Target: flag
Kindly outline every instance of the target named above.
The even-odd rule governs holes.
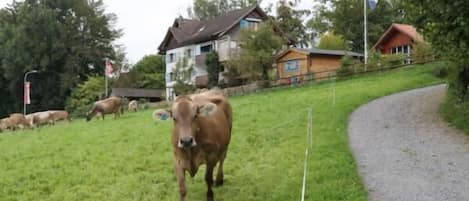
[[[106,76],[111,77],[112,77],[113,72],[113,68],[112,63],[109,59],[106,59],[105,62],[105,72]]]
[[[377,0],[366,0],[368,5],[371,10],[374,10],[376,8]]]
[[[31,103],[30,96],[30,82],[25,82],[24,85],[24,102],[25,104],[29,104]]]

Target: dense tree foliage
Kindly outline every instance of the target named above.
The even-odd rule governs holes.
[[[308,28],[312,29],[316,36],[318,36],[328,31],[333,31],[333,32],[343,36],[346,41],[350,41],[352,51],[363,52],[364,48],[364,40],[363,35],[364,31],[363,10],[363,0],[317,0],[319,4],[316,7],[313,13],[313,18],[308,21]],[[375,43],[388,27],[394,22],[399,22],[403,20],[399,11],[398,8],[391,5],[394,1],[385,1],[383,0],[378,2],[374,10],[367,9],[368,23],[368,45],[370,46]]]
[[[194,0],[192,7],[188,8],[188,13],[189,17],[201,20],[205,20],[213,18],[221,15],[227,12],[238,9],[247,7],[261,2],[261,0]]]
[[[237,69],[241,75],[248,76],[253,80],[269,80],[269,72],[272,68],[273,62],[275,62],[275,55],[280,49],[284,43],[283,39],[274,32],[272,25],[268,22],[262,24],[257,31],[247,29],[242,31],[239,40],[241,51],[238,59],[230,62],[228,70]]]
[[[453,75],[450,84],[452,90],[462,100],[469,100],[469,73],[469,33],[467,27],[469,23],[469,12],[466,11],[469,9],[469,1],[463,0],[419,0],[417,1],[408,1],[402,3],[404,8],[405,13],[411,19],[413,19],[415,24],[421,31],[425,35],[425,39],[430,42],[435,49],[442,55],[454,63]]]
[[[142,88],[161,89],[165,87],[165,63],[164,56],[158,55],[146,55],[140,60],[130,69],[128,73],[121,73],[118,79],[112,83],[112,87],[129,88]]]
[[[341,35],[338,35],[331,32],[327,33],[326,33],[321,36],[318,48],[322,49],[335,50],[348,50],[349,48],[347,43]]]
[[[306,9],[295,9],[299,1],[293,1],[279,0],[278,5],[276,11],[276,15],[275,19],[276,23],[281,30],[288,36],[296,40],[299,46],[308,46],[312,38],[310,34],[308,34],[305,26],[303,23],[303,18],[310,14],[310,11]]]
[[[39,70],[39,74],[31,75],[29,80],[32,81],[32,103],[30,107],[33,111],[54,108],[64,108],[66,98],[77,84],[87,79],[87,75],[94,74],[103,74],[104,63],[103,59],[107,57],[117,61],[115,48],[111,43],[120,36],[120,31],[112,27],[116,19],[115,15],[105,13],[102,0],[89,1],[85,0],[26,0],[19,2],[15,2],[0,10],[0,69],[1,73],[0,84],[2,92],[4,98],[0,100],[2,114],[20,111],[22,106],[22,82],[24,73],[32,69]]]
[[[218,53],[215,51],[211,51],[213,52],[208,53],[206,58],[206,62],[208,77],[209,82],[208,84],[210,88],[213,87],[218,86],[219,76],[219,74],[221,70],[221,65],[219,61]]]

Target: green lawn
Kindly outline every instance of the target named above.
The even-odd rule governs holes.
[[[445,119],[457,128],[462,130],[463,131],[467,134],[469,134],[469,101],[463,102],[462,102],[455,97],[450,94],[448,94],[441,108],[441,111]]]
[[[229,201],[257,201],[261,200],[276,201],[300,200],[303,170],[304,151],[306,144],[307,108],[311,106],[313,110],[313,148],[309,158],[306,200],[342,201],[366,200],[367,195],[356,169],[354,161],[348,146],[346,130],[348,117],[353,110],[372,99],[399,91],[421,87],[442,82],[431,74],[433,66],[420,66],[415,68],[408,68],[385,73],[380,73],[333,83],[312,84],[294,88],[286,88],[245,96],[231,98],[234,114],[234,129],[225,167],[225,186],[215,189],[215,199]],[[77,120],[70,124],[62,123],[54,127],[48,127],[30,131],[0,134],[0,200],[108,200],[117,201],[142,200],[173,201],[178,199],[178,192],[172,165],[172,149],[170,145],[170,123],[153,123],[150,110],[137,113],[127,113],[120,119],[94,120],[88,124],[83,120]],[[205,186],[202,167],[194,179],[187,179],[189,191],[188,200],[205,200]],[[336,86],[336,105],[332,105],[332,86]]]

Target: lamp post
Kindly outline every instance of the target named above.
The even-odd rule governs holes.
[[[26,82],[27,82],[27,76],[30,74],[39,72],[36,70],[32,70],[27,72],[26,72],[24,76],[24,80],[23,85],[24,83],[23,91],[24,89],[25,90]],[[25,91],[24,92],[23,95],[23,114],[26,115],[26,101],[24,95],[25,97]]]

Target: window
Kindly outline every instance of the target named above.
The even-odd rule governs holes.
[[[174,81],[175,79],[174,74],[175,73],[171,72],[169,74],[168,82]]]
[[[298,71],[299,67],[299,63],[298,60],[290,60],[292,61],[287,61],[284,65],[284,71],[287,72],[293,72]]]
[[[193,56],[193,52],[192,49],[186,49],[185,53],[185,57],[189,57],[189,58]]]
[[[209,45],[201,46],[200,48],[200,52],[203,53],[207,53],[211,51],[212,51],[212,45],[211,44]]]
[[[169,54],[167,59],[168,63],[171,63],[175,61],[175,54],[173,53],[171,53]]]
[[[240,21],[240,28],[245,29],[253,30],[257,30],[259,25],[259,21],[257,19],[247,20],[249,19],[245,19]]]
[[[402,45],[400,46],[394,47],[391,49],[391,53],[394,54],[401,54],[410,55],[411,49],[410,45]]]

